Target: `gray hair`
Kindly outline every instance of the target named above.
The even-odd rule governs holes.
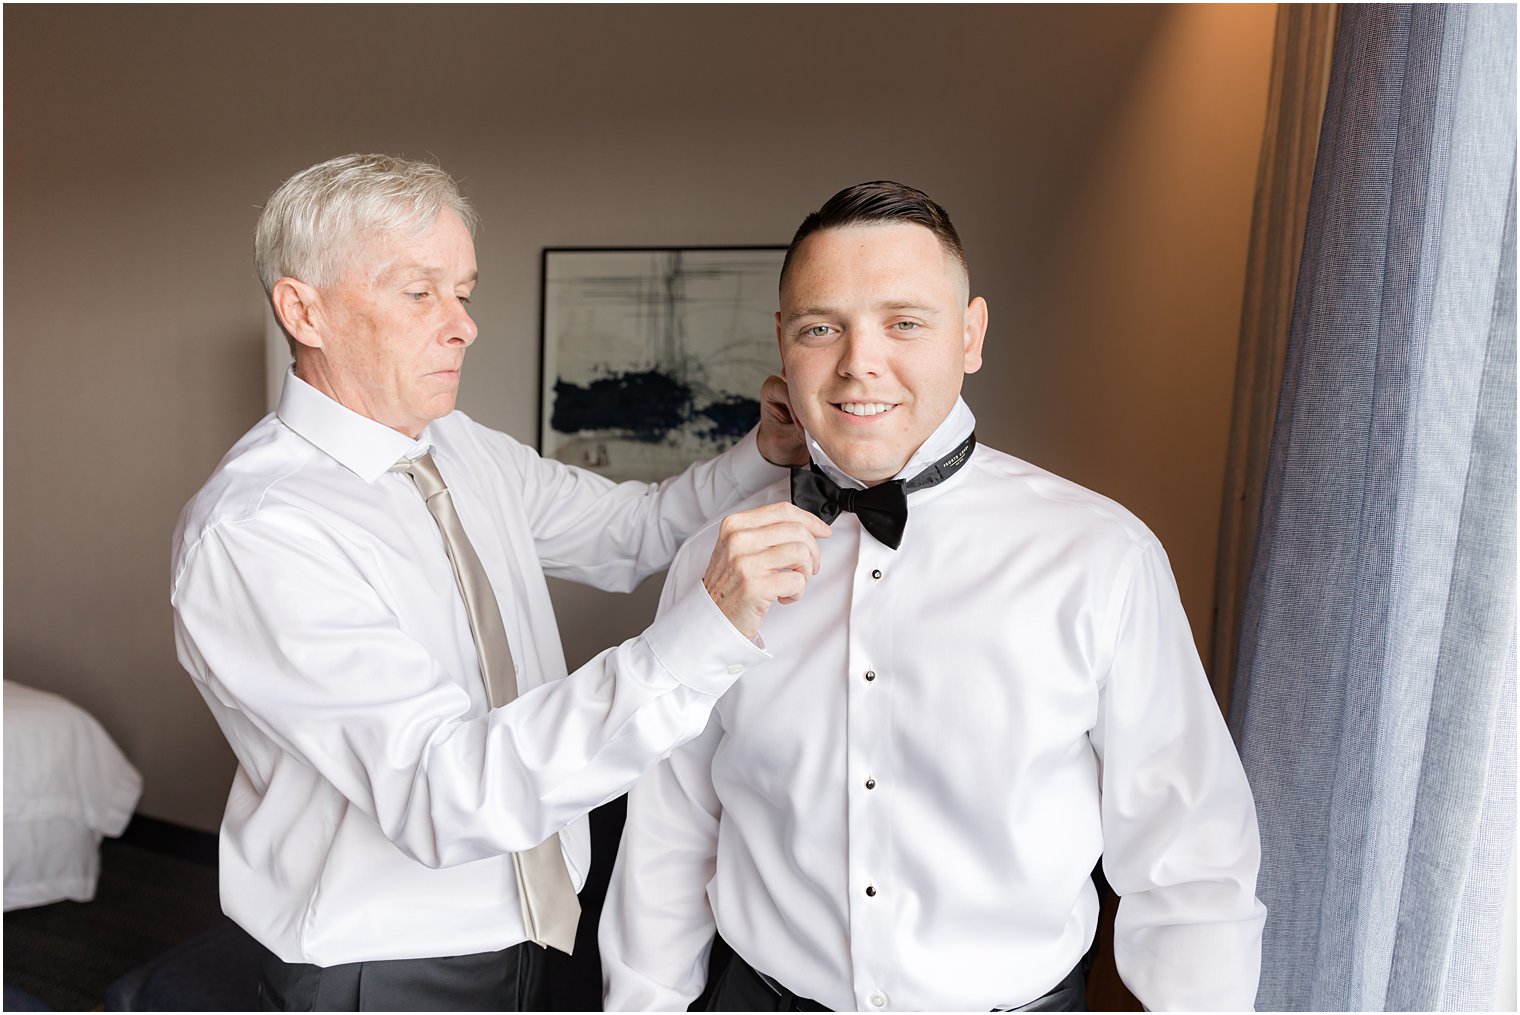
[[[255,234],[255,267],[267,295],[280,278],[290,276],[319,288],[337,283],[352,254],[370,237],[394,230],[412,230],[420,234],[431,228],[444,208],[453,211],[473,235],[478,218],[450,175],[436,165],[379,154],[351,154],[329,160],[293,175],[272,194],[260,217]]]

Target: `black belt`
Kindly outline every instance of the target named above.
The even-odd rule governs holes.
[[[1043,995],[1019,1007],[992,1011],[1087,1011],[1085,986],[1089,963],[1085,955],[1061,981]],[[730,977],[741,976],[749,978],[776,996],[777,1006],[767,1010],[784,1011],[833,1011],[825,1006],[811,999],[799,996],[771,977],[759,972],[735,952],[730,961],[730,967],[726,974]]]

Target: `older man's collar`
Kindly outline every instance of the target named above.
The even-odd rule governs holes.
[[[413,457],[430,447],[427,429],[415,440],[385,425],[354,412],[300,379],[291,369],[287,373],[277,415],[285,425],[368,483],[372,483],[402,457]]]
[[[955,404],[942,422],[911,457],[894,479],[910,479],[951,452],[969,436],[975,428],[975,417],[962,398],[958,397]],[[862,488],[866,485],[837,467],[812,435],[808,434],[806,443],[813,460],[834,482],[844,487]]]

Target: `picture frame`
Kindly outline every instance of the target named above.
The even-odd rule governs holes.
[[[695,247],[653,247],[545,248],[542,265],[540,454],[597,472],[615,480],[658,481],[731,446],[758,421],[761,382],[779,369],[774,320],[784,246],[703,246]]]

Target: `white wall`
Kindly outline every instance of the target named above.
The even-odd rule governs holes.
[[[1272,6],[862,7],[6,7],[5,12],[5,676],[66,694],[95,712],[146,776],[145,814],[213,829],[232,773],[231,756],[173,654],[168,588],[169,539],[177,512],[234,440],[264,412],[262,299],[248,253],[258,205],[291,172],[340,152],[374,150],[435,157],[460,179],[480,211],[478,341],[468,360],[461,407],[530,443],[538,426],[538,259],[543,246],[785,243],[800,218],[844,184],[892,177],[928,190],[955,216],[993,320],[985,368],[967,387],[984,439],[1127,502],[1167,543],[1196,634],[1208,633],[1215,538],[1251,195],[1264,111],[1274,12]],[[653,584],[626,600],[562,586],[555,590],[571,663],[639,630],[653,606]]]

